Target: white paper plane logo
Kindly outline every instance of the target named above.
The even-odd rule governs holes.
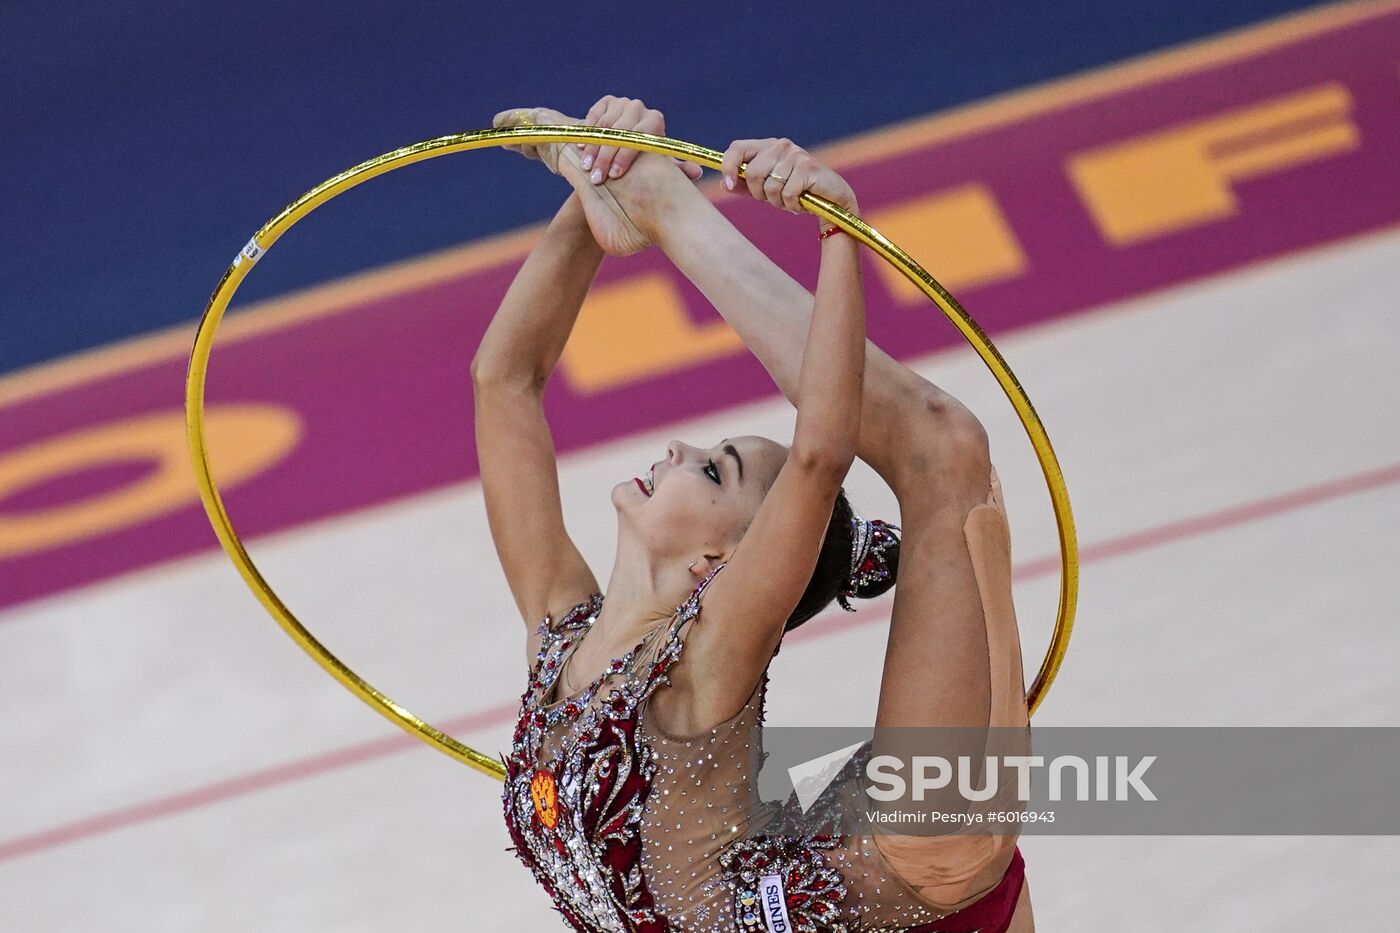
[[[819,757],[789,768],[788,772],[803,813],[808,811],[858,749],[863,746],[865,742],[857,742],[841,750]]]

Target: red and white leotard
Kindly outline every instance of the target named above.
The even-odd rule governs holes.
[[[681,658],[686,626],[700,623],[701,596],[722,565],[704,579],[670,619],[573,697],[554,697],[560,672],[600,612],[604,596],[597,593],[553,622],[547,615],[539,627],[543,642],[533,664],[506,764],[503,809],[516,856],[527,865],[571,926],[587,933],[740,933],[783,930],[793,933],[853,933],[879,930],[906,933],[992,933],[1006,929],[1020,892],[1022,863],[1018,851],[1000,884],[970,906],[951,914],[939,913],[898,877],[868,836],[762,834],[766,812],[751,812],[758,736],[768,676],[766,670],[743,709],[705,734],[688,738],[666,735],[647,715],[649,697],[669,681],[668,672]]]

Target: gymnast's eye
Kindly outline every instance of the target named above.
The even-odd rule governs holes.
[[[709,460],[705,472],[712,477],[717,484],[721,484],[719,472],[715,463],[713,460]],[[713,469],[713,473],[709,472]]]

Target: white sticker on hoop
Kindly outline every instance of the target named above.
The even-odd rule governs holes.
[[[266,250],[257,244],[256,238],[251,238],[240,252],[236,260],[235,265],[239,264],[245,260],[250,263],[256,263]]]

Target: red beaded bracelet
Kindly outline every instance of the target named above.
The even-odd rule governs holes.
[[[821,232],[819,238],[823,240],[832,235],[838,233],[846,233],[841,227],[834,225],[828,229]]]

